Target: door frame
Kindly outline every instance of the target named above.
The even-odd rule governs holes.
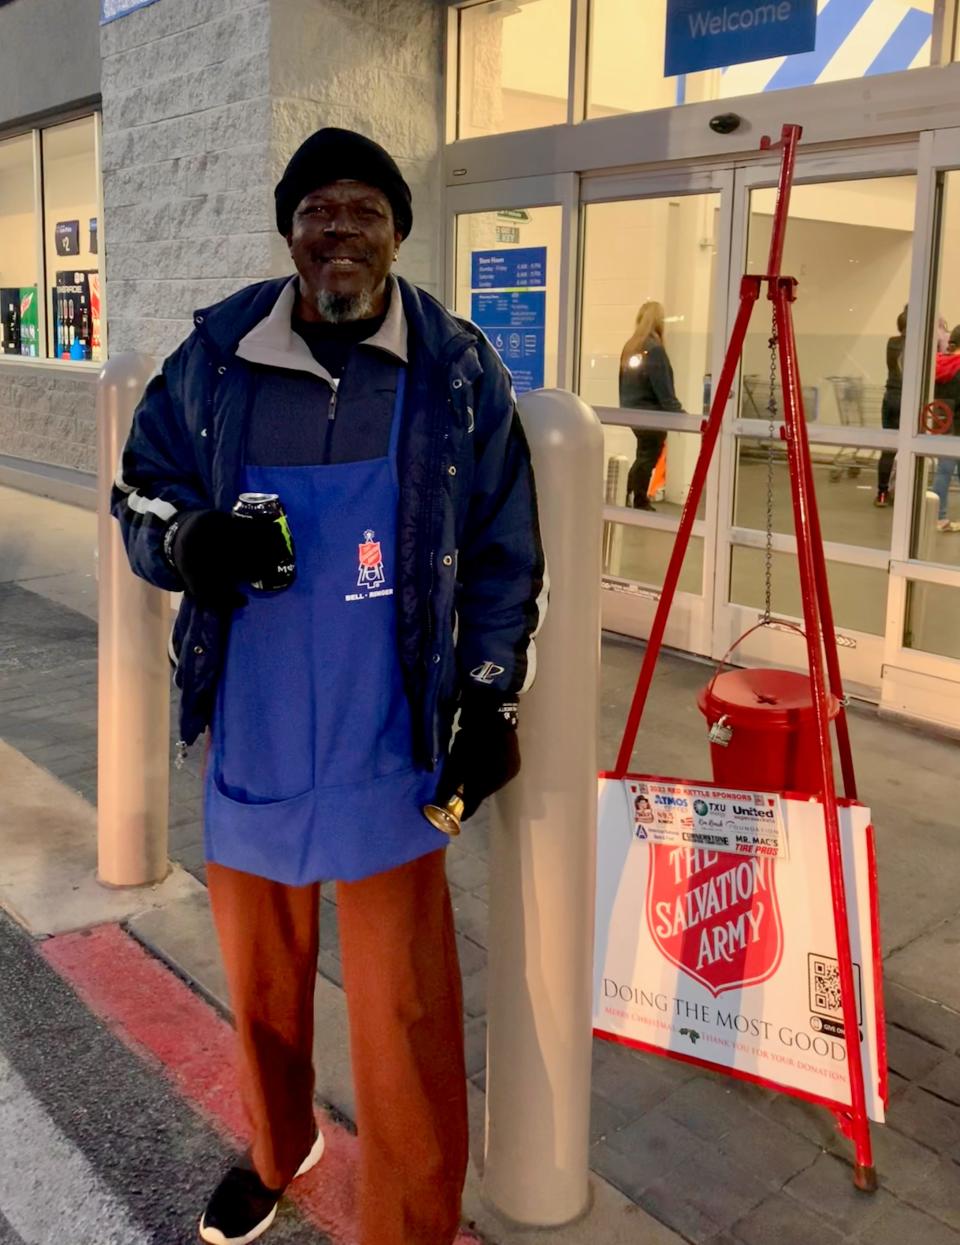
[[[513,179],[478,185],[459,185],[447,188],[445,202],[445,233],[444,296],[447,307],[454,307],[456,298],[457,220],[459,216],[516,208],[561,207],[561,235],[558,308],[557,387],[572,390],[574,386],[578,301],[579,176],[567,173],[557,175]]]
[[[890,574],[888,614],[880,710],[892,715],[931,720],[953,731],[960,731],[960,660],[905,646],[904,639],[909,608],[909,583],[930,584],[954,588],[960,604],[960,567],[920,559],[912,556],[913,498],[918,487],[918,474],[934,448],[929,434],[919,434],[914,420],[901,422],[898,451],[910,486],[904,505],[895,513]],[[920,161],[909,304],[920,308],[916,333],[907,335],[904,357],[904,410],[918,411],[926,399],[932,358],[941,234],[941,179],[947,172],[955,172],[960,185],[960,128],[945,128],[920,134]],[[945,456],[960,457],[960,436],[936,446]]]
[[[719,516],[730,516],[717,527],[717,573],[714,580],[712,656],[719,659],[741,635],[758,621],[762,611],[728,601],[733,548],[763,548],[766,534],[734,525],[738,442],[741,437],[767,438],[767,421],[739,418],[742,377],[738,370],[734,391],[733,417],[725,420],[720,437]],[[911,264],[915,265],[917,248],[916,217],[920,196],[919,170],[920,148],[916,139],[882,146],[825,152],[798,151],[794,185],[909,175],[918,177]],[[874,635],[838,625],[836,635],[845,684],[852,694],[874,701],[879,700],[890,611],[889,596],[881,633]],[[780,161],[771,159],[737,168],[734,179],[731,271],[742,273],[746,266],[750,193],[755,189],[776,187]],[[802,639],[787,628],[765,628],[754,633],[737,651],[751,664],[802,667],[806,662]],[[870,450],[899,448],[905,432],[818,423],[808,429],[812,440],[819,445],[835,445]],[[868,566],[887,573],[894,552],[831,541],[824,542],[828,562]],[[730,333],[739,303],[739,282],[730,282],[726,334]],[[796,555],[796,536],[774,533],[773,551]],[[909,505],[909,489],[898,489],[894,501],[893,530]],[[905,349],[904,378],[904,409],[909,409],[917,377],[908,370]],[[924,328],[916,316],[908,321],[908,347],[914,347]],[[762,295],[753,315],[768,315],[766,297]],[[775,615],[796,623],[803,620],[775,608]]]
[[[749,191],[776,184],[778,164],[756,156],[630,171],[590,171],[447,185],[445,197],[445,296],[451,306],[456,292],[456,218],[465,213],[559,205],[562,210],[559,283],[558,385],[575,391],[580,355],[580,305],[586,207],[596,203],[713,192],[719,193],[719,237],[729,243],[718,250],[713,315],[712,375],[717,376],[737,308],[739,281],[746,255]],[[818,424],[816,444],[897,450],[900,485],[894,500],[890,552],[827,541],[827,554],[832,561],[874,564],[889,573],[885,630],[881,636],[837,628],[841,663],[851,694],[880,702],[881,710],[960,728],[960,661],[903,646],[909,581],[960,587],[960,569],[911,558],[913,482],[920,458],[931,455],[930,440],[905,419],[899,431]],[[915,174],[917,183],[908,303],[924,312],[909,318],[904,353],[903,410],[918,410],[926,388],[938,240],[938,178],[943,171],[960,170],[960,127],[855,147],[798,151],[796,184]],[[668,646],[717,659],[757,616],[757,609],[730,605],[727,599],[733,546],[757,546],[759,534],[733,526],[737,437],[764,435],[766,423],[727,417],[708,480],[703,518],[696,521],[692,534],[703,539],[702,594],[679,593],[664,637]],[[650,631],[660,587],[613,580],[602,595],[604,628],[643,639]],[[763,629],[740,652],[753,664],[804,666],[802,643],[774,629]],[[597,407],[603,424],[700,432],[703,422],[701,414],[672,415]],[[606,506],[604,520],[661,531],[677,529],[677,519]],[[796,553],[795,537],[774,534],[773,550]],[[741,377],[737,375],[731,396],[732,412],[739,411]],[[960,438],[946,449],[960,456]]]
[[[624,174],[599,172],[581,178],[581,255],[585,250],[587,208],[602,203],[671,198],[716,193],[719,210],[718,237],[728,243],[717,247],[713,305],[711,309],[712,347],[709,365],[712,376],[718,376],[725,348],[726,291],[729,280],[731,213],[734,171],[732,162],[724,165],[674,166],[669,169]],[[713,465],[707,479],[703,517],[693,522],[692,537],[702,541],[702,574],[699,593],[678,591],[666,627],[664,642],[670,647],[696,654],[709,654],[712,641],[712,603],[709,588],[715,575],[717,508],[718,503],[717,468]],[[603,628],[640,639],[648,637],[661,594],[659,587],[605,574],[601,596]],[[702,413],[677,414],[599,406],[595,409],[603,425],[700,434],[704,421]],[[604,522],[659,531],[677,532],[680,519],[660,514],[651,514],[621,506],[605,505]]]

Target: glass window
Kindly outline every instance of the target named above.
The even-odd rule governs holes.
[[[606,505],[634,506],[635,473],[631,479],[632,468],[641,452],[656,453],[656,460],[647,485],[647,496],[656,511],[679,521],[700,450],[701,438],[697,433],[669,431],[644,444],[642,439],[651,436],[646,430],[635,430],[628,427],[606,424],[603,429],[605,474],[604,483],[604,500]],[[705,489],[698,506],[697,519],[705,518]]]
[[[100,360],[102,351],[100,260],[95,120],[92,116],[44,130],[42,136],[44,223],[44,248],[47,289],[47,349],[50,357],[75,361]]]
[[[793,313],[807,422],[894,430],[899,427],[903,332],[909,289],[916,178],[912,176],[892,177],[796,186],[792,192],[782,271],[799,279],[799,290]],[[766,420],[770,369],[770,304],[763,298],[754,313],[744,346],[740,417]],[[751,193],[747,272],[765,272],[776,190],[758,189]]]
[[[879,636],[885,633],[888,578],[887,571],[877,568],[827,561],[827,575],[834,618],[837,627]],[[735,545],[731,552],[730,597],[732,602],[762,610],[764,606],[765,578],[765,550]],[[802,620],[803,614],[797,556],[793,553],[774,552],[772,557],[771,592],[774,614]]]
[[[567,119],[571,8],[570,0],[493,0],[459,10],[458,139],[566,123]]]
[[[960,567],[960,457],[945,454],[938,456],[921,457],[917,461],[917,488],[911,556],[921,561]],[[960,443],[951,437],[944,446],[960,452]]]
[[[603,572],[606,577],[626,580],[659,589],[662,584],[675,543],[675,532],[606,521],[603,534]],[[703,566],[703,538],[691,537],[678,582],[678,591],[696,595],[702,594]]]
[[[677,407],[690,414],[701,414],[709,405],[719,194],[704,194],[589,204],[585,216],[579,392],[589,405],[646,409],[663,415],[666,424]],[[699,435],[672,431],[660,432],[609,426],[605,428],[605,470],[618,473],[621,504],[637,505],[638,492],[656,509],[678,517],[687,493],[699,450]],[[643,326],[657,324],[662,311],[662,325],[652,352]]]
[[[927,378],[926,401],[919,414],[919,431],[931,435],[960,435],[960,415],[956,414],[960,393],[960,303],[956,296],[960,274],[960,172],[952,171],[940,175],[938,187],[940,204],[939,221],[939,257],[935,275],[934,322],[930,327],[930,365]]]
[[[486,334],[511,372],[517,393],[558,384],[559,271],[561,246],[562,209],[560,205],[464,214],[457,217],[455,311],[473,320]]]
[[[892,489],[895,478],[878,451],[855,447],[811,444],[810,448],[821,529],[825,541],[886,550],[890,548],[893,512],[892,505],[878,507],[872,504],[877,492],[878,473],[886,468],[887,492]],[[736,527],[765,531],[769,442],[765,438],[739,438],[734,521]],[[791,490],[785,444],[778,439],[773,444],[773,532],[792,535],[795,531]]]
[[[35,208],[34,140],[32,133],[0,142],[0,314],[0,349],[3,355],[24,355],[36,358],[39,354],[37,304],[39,287],[37,238],[39,225]]]
[[[917,581],[911,581],[908,585],[908,597],[907,620],[904,637],[905,647],[960,660],[960,589],[944,585]]]
[[[709,406],[719,194],[712,193],[587,205],[585,218],[580,379],[578,392],[593,406],[644,406],[650,409],[670,409],[658,399],[654,380],[635,402],[635,386],[621,384],[621,376],[644,372],[643,349],[623,354],[636,333],[638,316],[644,304],[658,303],[663,309],[663,351],[672,376],[674,395],[686,413],[699,414]]]
[[[663,75],[667,0],[643,0],[642,17],[636,0],[592,0],[591,10],[587,116],[591,118],[664,107],[678,103],[724,99],[788,88],[895,72],[939,63],[939,54],[933,43],[935,5],[929,0],[819,0],[815,50],[808,52],[668,78]]]

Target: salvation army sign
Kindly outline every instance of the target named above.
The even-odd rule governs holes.
[[[780,796],[748,792],[720,792],[712,787],[646,779],[627,779],[626,792],[633,811],[634,837],[651,845],[645,910],[651,935],[664,957],[698,980],[714,995],[766,980],[780,964],[783,937],[772,858],[785,857],[787,850]],[[693,850],[671,851],[671,845]]]
[[[665,75],[671,76],[813,50],[816,42],[816,0],[668,0],[665,45]]]
[[[774,861],[759,856],[743,861],[726,853],[700,849],[682,850],[656,845],[649,847],[649,869],[646,902],[646,918],[651,937],[665,959],[705,987],[715,999],[723,993],[764,982],[775,973],[782,959],[783,931],[777,896]]]
[[[598,1036],[706,1065],[835,1107],[849,1107],[850,1095],[823,809],[819,801],[656,779],[600,779],[594,979],[594,1028]],[[870,815],[862,805],[843,803],[839,815],[867,1106],[870,1118],[883,1122],[885,1078],[877,1038],[880,1023],[876,973],[875,883],[869,867]]]

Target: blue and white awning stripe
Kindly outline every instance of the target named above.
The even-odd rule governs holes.
[[[934,0],[818,0],[816,48],[810,52],[732,66],[720,72],[717,95],[724,98],[900,71],[930,63]]]

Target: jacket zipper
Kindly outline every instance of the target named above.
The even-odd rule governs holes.
[[[328,408],[327,420],[324,432],[324,445],[322,457],[324,464],[329,464],[331,459],[333,430],[336,417],[337,395],[337,390],[336,386],[331,386],[331,393]]]

